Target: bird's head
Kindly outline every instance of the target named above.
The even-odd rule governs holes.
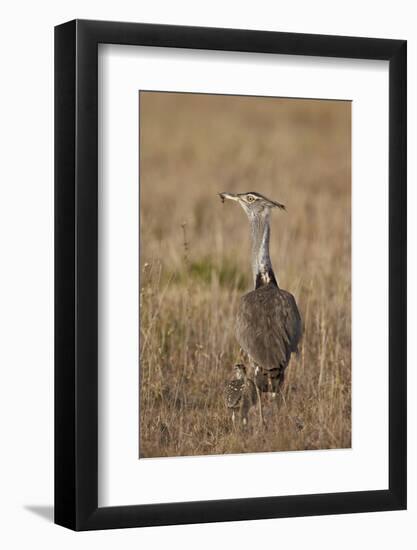
[[[246,366],[243,364],[235,364],[233,368],[234,368],[234,371],[236,378],[241,379],[245,377],[246,375]]]
[[[285,206],[278,202],[271,200],[256,192],[250,192],[234,194],[235,193],[222,192],[224,193],[218,193],[223,203],[227,199],[237,202],[243,209],[250,218],[258,216],[264,213],[269,213],[270,210],[274,208],[285,210]]]

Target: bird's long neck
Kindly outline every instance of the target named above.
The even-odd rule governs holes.
[[[252,238],[252,267],[255,289],[269,283],[272,283],[278,286],[275,275],[273,271],[269,253],[270,228],[269,211],[266,210],[260,214],[250,218]]]

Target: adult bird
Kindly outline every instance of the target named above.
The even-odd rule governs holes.
[[[260,392],[278,392],[284,380],[284,374],[292,353],[297,351],[302,333],[302,322],[295,299],[290,293],[280,288],[273,270],[269,252],[270,230],[270,214],[273,209],[285,210],[285,206],[258,193],[252,192],[235,194],[223,192],[219,194],[223,202],[227,199],[237,202],[247,214],[250,223],[252,242],[252,266],[254,289],[241,298],[236,321],[236,336],[241,347],[247,354],[254,373],[254,377],[258,398],[260,420],[263,425],[263,416]]]

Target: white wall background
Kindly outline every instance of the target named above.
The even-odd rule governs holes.
[[[416,162],[417,136],[416,132],[417,62],[417,22],[411,1],[367,1],[343,3],[325,0],[284,2],[211,0],[205,3],[161,0],[140,3],[126,0],[79,0],[65,1],[38,0],[38,2],[16,1],[1,10],[0,134],[1,144],[0,179],[0,237],[1,249],[0,286],[0,363],[2,378],[0,385],[0,542],[3,548],[88,548],[92,546],[132,548],[209,548],[230,545],[243,549],[265,544],[290,548],[350,549],[367,545],[381,549],[396,547],[407,549],[416,546],[417,499],[416,482],[417,445],[416,366],[417,353],[416,332],[417,292],[414,282],[417,278]],[[202,525],[153,528],[76,534],[52,524],[53,472],[53,26],[75,17],[82,18],[209,26],[234,27],[298,32],[399,38],[408,39],[409,147],[409,363],[409,511],[401,512]]]

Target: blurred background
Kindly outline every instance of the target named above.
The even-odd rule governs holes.
[[[351,439],[350,261],[351,141],[351,102],[337,101],[140,92],[140,206],[141,222],[140,457],[349,447]],[[271,259],[280,286],[295,295],[306,328],[300,357],[289,364],[284,404],[264,433],[250,428],[245,434],[234,431],[221,394],[235,362],[242,357],[234,336],[234,318],[239,297],[252,288],[249,223],[242,209],[231,203],[222,204],[216,193],[224,191],[237,192],[255,191],[287,205],[287,213],[273,212],[271,218]]]

